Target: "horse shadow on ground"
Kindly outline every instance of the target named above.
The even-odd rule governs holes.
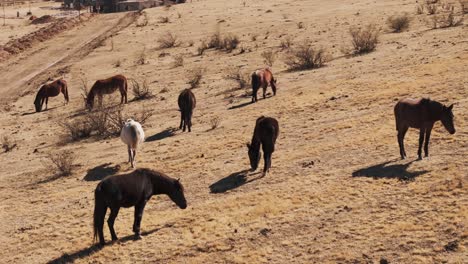
[[[72,253],[71,254],[65,253],[61,256],[46,263],[53,264],[73,263],[77,260],[82,258],[89,257],[103,249],[105,247],[96,244],[80,250]],[[107,241],[106,245],[111,245],[115,243],[122,243],[135,240],[135,236],[133,234],[121,238],[116,241],[112,242]],[[170,227],[170,225],[164,225],[166,226],[156,228],[146,231],[141,232],[141,236],[146,236],[154,233],[166,227]]]
[[[111,163],[105,163],[101,165],[100,165],[88,170],[88,171],[83,180],[88,181],[99,181],[103,179],[108,176],[116,174],[120,169],[120,165],[116,165],[110,166],[113,164]]]
[[[260,174],[260,176],[251,179],[247,179],[247,175],[249,171],[250,170],[244,170],[237,172],[233,173],[226,177],[214,183],[209,186],[211,194],[212,193],[223,193],[229,190],[231,190],[239,187],[245,184],[252,182],[261,178],[262,178],[261,173],[261,172],[256,173],[256,174]]]
[[[352,173],[352,177],[368,177],[376,179],[385,179],[383,178],[392,179],[396,178],[404,181],[413,180],[417,177],[426,173],[430,171],[426,170],[416,171],[412,172],[408,171],[408,167],[415,161],[411,161],[405,164],[390,164],[395,161],[390,161],[368,167],[357,170]]]
[[[227,109],[229,110],[232,110],[244,107],[249,105],[253,103],[250,101],[248,102],[242,103],[237,105],[231,106]]]
[[[146,138],[145,142],[149,142],[162,140],[162,139],[173,136],[177,130],[176,128],[168,128],[164,130],[147,138]]]
[[[51,108],[41,110],[40,112],[36,112],[35,110],[31,112],[25,112],[21,114],[21,116],[25,116],[35,114],[37,113],[38,114],[42,112],[47,112],[55,109],[59,107],[49,107]]]

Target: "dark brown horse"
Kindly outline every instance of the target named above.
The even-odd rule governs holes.
[[[102,99],[104,94],[109,94],[114,93],[118,88],[121,95],[121,104],[127,103],[127,89],[128,91],[127,78],[122,75],[116,75],[107,79],[97,80],[93,85],[85,99],[87,108],[91,110],[94,106],[94,97],[98,95],[99,106],[102,106]]]
[[[425,156],[429,155],[428,147],[431,133],[434,123],[440,120],[446,129],[450,134],[454,134],[455,130],[453,120],[453,104],[448,107],[440,103],[426,98],[420,99],[411,99],[407,98],[399,101],[395,106],[394,111],[396,122],[396,128],[398,132],[398,140],[401,158],[406,159],[406,153],[404,147],[404,137],[409,127],[420,129],[418,154],[418,158],[422,160],[422,145],[425,140],[424,148]]]
[[[94,242],[99,236],[99,241],[101,245],[105,244],[103,232],[103,226],[107,208],[110,208],[110,215],[107,221],[113,241],[118,240],[113,226],[116,218],[121,207],[135,207],[133,231],[134,231],[136,240],[140,238],[140,225],[144,208],[149,199],[154,195],[164,194],[168,195],[173,202],[183,210],[188,206],[184,194],[184,188],[178,179],[174,179],[162,173],[148,169],[138,169],[128,174],[110,176],[102,180],[97,186],[95,190],[94,229]]]
[[[193,93],[188,89],[184,89],[180,94],[178,98],[178,104],[181,114],[181,118],[179,130],[183,128],[183,132],[185,132],[186,128],[187,126],[188,128],[188,132],[191,132],[192,122],[191,122],[193,111],[193,110],[196,106],[196,99]]]
[[[45,101],[46,105],[46,110],[48,107],[48,98],[57,96],[61,93],[63,93],[66,103],[70,102],[69,101],[67,83],[64,79],[59,79],[51,83],[43,85],[39,90],[36,96],[34,103],[36,111],[36,112],[40,112]]]
[[[277,138],[279,134],[279,128],[278,121],[273,118],[261,116],[257,119],[255,128],[253,136],[250,144],[247,144],[248,149],[248,153],[252,171],[256,170],[258,166],[261,157],[260,148],[260,144],[263,150],[264,156],[264,165],[263,176],[265,176],[268,172],[271,167],[271,163],[272,153],[274,152],[275,144]]]
[[[276,84],[277,80],[274,78],[272,73],[270,69],[268,68],[264,68],[266,69],[262,69],[256,70],[253,74],[252,72],[251,81],[253,93],[252,96],[252,102],[257,102],[257,92],[260,87],[264,88],[263,89],[263,97],[265,100],[266,96],[266,90],[268,86],[269,85],[270,85],[273,91],[273,95],[276,95]]]

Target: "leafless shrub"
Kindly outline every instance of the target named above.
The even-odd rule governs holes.
[[[82,75],[80,78],[81,85],[80,86],[80,93],[82,97],[84,100],[84,106],[86,109],[86,99],[89,92],[88,91],[88,87],[87,83],[88,83],[87,79],[85,75]]]
[[[221,45],[222,40],[221,39],[221,35],[219,29],[210,37],[210,38],[208,42],[207,43],[207,48],[219,48]]]
[[[143,16],[139,18],[136,22],[136,27],[144,27],[148,25],[148,19],[147,14],[146,12],[142,12],[142,14]]]
[[[180,43],[176,35],[171,33],[172,32],[166,32],[165,34],[159,37],[157,41],[159,44],[159,48],[162,49],[176,47],[176,46],[180,45]]]
[[[235,35],[226,35],[222,40],[220,49],[230,52],[235,49],[236,49],[239,43],[240,43],[239,38]]]
[[[423,14],[424,12],[424,4],[418,4],[416,7],[416,14]]]
[[[303,22],[300,22],[296,23],[296,24],[298,28],[299,29],[303,29],[304,27],[304,26]]]
[[[280,45],[281,49],[286,50],[290,48],[291,48],[292,44],[292,38],[290,36],[286,36],[283,40],[282,38]]]
[[[71,175],[73,168],[73,164],[75,160],[75,155],[70,151],[64,150],[66,151],[61,151],[54,153],[49,153],[47,156],[47,160],[44,164],[47,169],[53,172],[58,176],[66,176]]]
[[[179,54],[179,55],[174,56],[174,60],[173,65],[174,68],[178,67],[183,66],[184,62],[184,60],[183,55]]]
[[[209,49],[208,45],[206,41],[202,41],[200,45],[197,49],[197,52],[199,56],[203,55],[205,50]]]
[[[147,60],[146,62],[146,47],[144,47],[142,51],[138,53],[136,63],[138,65],[142,65],[146,64]]]
[[[354,27],[350,28],[350,34],[352,38],[353,52],[355,54],[361,54],[368,53],[374,51],[377,45],[380,31],[375,24],[369,24],[363,28]]]
[[[268,50],[263,52],[262,51],[261,55],[264,60],[264,63],[269,66],[272,67],[276,59],[277,53],[271,50]]]
[[[210,121],[211,130],[213,130],[217,128],[218,127],[219,127],[221,120],[222,119],[218,116],[214,116],[216,117],[211,118]]]
[[[455,27],[461,25],[463,22],[463,16],[461,16],[457,17],[454,12],[455,11],[451,11],[449,12],[445,12],[438,15],[432,17],[432,21],[429,21],[430,26],[432,29],[441,28]]]
[[[89,138],[94,130],[93,124],[89,122],[88,123],[87,117],[83,118],[78,118],[72,121],[67,120],[67,121],[60,122],[59,125],[67,132],[66,136],[72,141],[77,141],[85,138]]]
[[[460,10],[461,8],[461,13],[464,14],[468,13],[468,0],[459,0]]]
[[[326,51],[322,48],[315,48],[310,45],[306,43],[303,43],[296,48],[292,50],[288,53],[284,62],[288,66],[289,70],[304,70],[316,68],[319,68],[323,66],[327,60]]]
[[[394,32],[396,33],[401,32],[409,28],[410,20],[410,18],[408,14],[406,13],[402,13],[404,14],[396,15],[392,16],[387,19],[387,24],[390,29]]]
[[[158,22],[161,23],[169,23],[170,19],[169,21],[169,17],[159,17]]]
[[[132,84],[132,92],[134,96],[135,100],[142,100],[147,99],[152,97],[153,95],[150,89],[146,80],[145,78],[141,84],[135,80],[134,79],[130,79],[130,80]]]
[[[226,79],[234,81],[238,83],[238,88],[241,89],[245,88],[248,84],[250,80],[248,74],[242,72],[240,68],[234,68],[230,70],[230,72],[226,75]]]
[[[198,87],[203,77],[204,70],[201,68],[196,68],[189,71],[187,83],[191,86],[189,87],[193,89]]]
[[[238,36],[230,34],[223,37],[218,29],[209,39],[208,41],[203,41],[201,46],[199,47],[198,52],[199,55],[203,54],[203,52],[207,49],[212,49],[212,48],[221,50],[225,50],[226,52],[230,52],[235,49],[236,49],[240,42]]]
[[[8,136],[6,135],[5,135],[1,138],[1,142],[2,148],[4,151],[4,152],[8,152],[12,150],[16,147],[17,147],[17,143]]]
[[[426,1],[425,4],[425,8],[427,12],[429,15],[433,15],[437,13],[438,9],[438,5],[435,3],[431,3],[430,1]]]

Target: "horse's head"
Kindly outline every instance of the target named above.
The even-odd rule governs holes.
[[[261,156],[261,154],[259,150],[254,148],[248,143],[247,143],[249,159],[250,160],[251,170],[254,171],[257,169]]]
[[[89,95],[85,96],[83,96],[85,103],[85,108],[89,110],[92,110],[94,106],[94,98]]]
[[[187,203],[184,194],[184,188],[182,184],[180,183],[179,179],[173,181],[173,191],[169,193],[169,196],[170,198],[179,208],[184,209],[187,207]]]
[[[444,126],[446,129],[450,134],[454,134],[456,131],[454,125],[453,118],[454,116],[452,111],[453,107],[453,104],[448,107],[444,106],[443,107],[443,108],[441,116],[441,121]]]

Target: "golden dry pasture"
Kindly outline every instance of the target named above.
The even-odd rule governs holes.
[[[324,0],[266,1],[195,0],[184,4],[147,9],[142,14],[120,13],[87,16],[81,23],[0,62],[1,121],[0,138],[8,137],[18,147],[0,155],[0,263],[383,263],[466,263],[468,259],[468,29],[467,22],[457,27],[429,29],[429,15],[416,13],[416,0],[351,1]],[[84,80],[90,88],[94,81],[119,73],[141,82],[145,80],[155,96],[147,100],[131,101],[124,106],[124,113],[135,113],[144,108],[154,110],[154,115],[143,125],[147,138],[137,156],[137,166],[161,170],[184,183],[189,207],[181,211],[165,196],[153,197],[146,207],[141,225],[143,240],[133,241],[133,209],[121,209],[115,225],[119,241],[100,249],[92,245],[92,218],[95,186],[103,176],[131,171],[126,148],[118,137],[104,138],[93,137],[74,142],[63,142],[65,131],[58,123],[86,116],[80,88]],[[396,101],[405,97],[427,97],[454,106],[456,134],[450,135],[438,121],[432,133],[429,158],[417,162],[418,131],[412,128],[405,137],[408,159],[400,161],[393,112]],[[246,144],[251,138],[256,118],[262,115],[278,118],[280,131],[269,176],[259,179],[260,169],[250,173]],[[265,65],[261,54],[266,51],[277,52],[277,58],[272,67],[278,82],[278,94],[272,98],[270,87],[267,99],[250,105],[250,87],[238,89],[238,83],[225,78],[234,68],[247,75]],[[289,52],[280,45],[289,39],[293,47],[305,42],[327,50],[330,60],[324,67],[305,71],[288,71],[284,60]],[[193,90],[197,100],[191,134],[175,130],[179,124],[177,97],[181,90],[189,87],[187,80],[190,71],[204,69],[201,84]],[[374,52],[358,56],[344,56],[342,51],[351,45],[349,30],[351,26],[364,26],[374,22],[381,30],[378,46]],[[49,111],[35,113],[33,103],[36,91],[47,79],[63,76],[69,83],[70,104],[63,106],[63,95],[49,99]],[[58,178],[44,166],[48,153],[70,150],[76,157],[73,175]],[[222,36],[237,35],[241,43],[231,53],[210,49],[199,56],[196,48],[218,30]],[[6,19],[7,27],[0,27],[0,45],[38,29],[23,21]],[[386,25],[387,17],[405,12],[412,18],[409,30],[391,34]],[[179,43],[176,47],[160,50],[158,39],[168,32],[174,33]],[[108,96],[103,100],[117,104],[119,96]],[[211,121],[219,118],[219,127],[212,129]],[[183,57],[182,66],[175,67],[174,60]],[[7,7],[8,14],[16,14],[14,7]],[[48,6],[53,2],[40,2],[33,4]],[[105,224],[105,238],[109,240],[110,234]]]

